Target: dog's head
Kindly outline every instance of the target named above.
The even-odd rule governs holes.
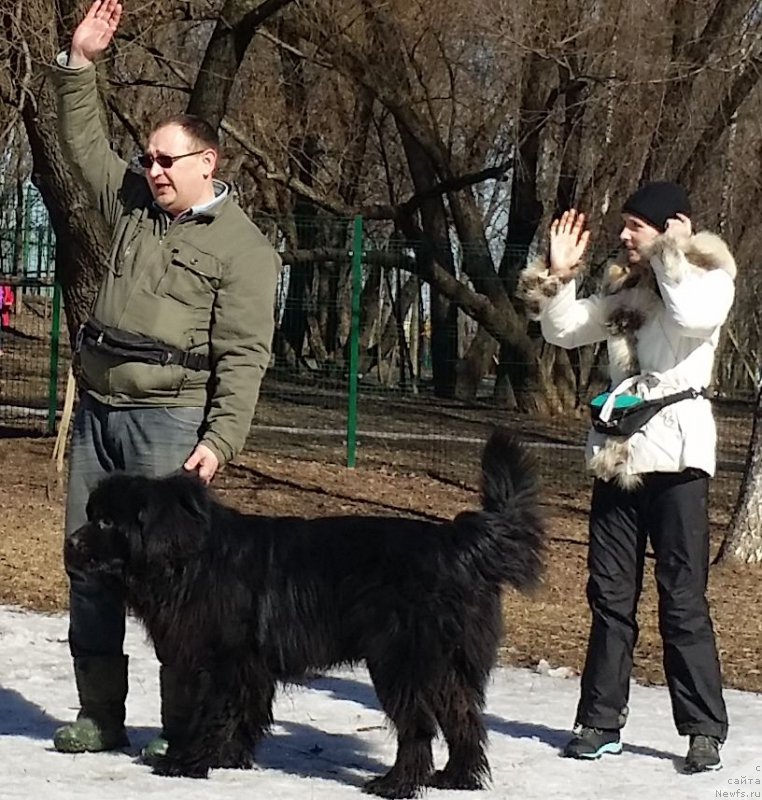
[[[194,474],[178,474],[158,479],[116,473],[104,479],[91,493],[87,506],[87,523],[66,538],[64,554],[67,567],[82,571],[124,578],[127,573],[136,574],[152,568],[173,569],[200,555],[208,540],[212,502],[207,489]]]

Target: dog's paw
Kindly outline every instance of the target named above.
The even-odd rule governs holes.
[[[445,770],[437,770],[430,778],[427,782],[427,786],[438,789],[461,790],[472,791],[485,789],[485,782],[477,775],[467,773],[461,774],[452,773]]]
[[[153,773],[164,777],[185,777],[197,779],[204,779],[208,777],[209,768],[203,765],[189,764],[178,760],[169,756],[166,756],[152,767]]]
[[[362,792],[385,798],[414,798],[419,796],[422,787],[407,781],[402,781],[395,777],[389,774],[368,780],[363,786]]]

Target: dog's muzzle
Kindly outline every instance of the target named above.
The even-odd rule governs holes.
[[[83,567],[87,562],[88,558],[86,545],[87,531],[87,525],[81,527],[65,538],[64,543],[64,562],[67,567]]]

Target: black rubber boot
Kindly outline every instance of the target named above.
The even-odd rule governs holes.
[[[125,703],[127,692],[128,656],[121,656],[81,657],[74,659],[74,671],[80,702],[80,710],[76,721],[58,729],[54,736],[54,746],[57,751],[69,753],[97,752],[119,749],[130,746],[124,725],[125,719]]]

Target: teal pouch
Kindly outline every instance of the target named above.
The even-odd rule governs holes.
[[[630,408],[644,402],[642,399],[633,395],[620,395],[615,399],[614,406],[614,411]],[[597,409],[599,413],[601,409],[610,396],[610,392],[604,392],[594,397],[590,402],[591,409]]]
[[[593,426],[596,431],[611,436],[627,437],[644,427],[646,423],[667,406],[683,400],[706,396],[705,390],[697,390],[690,388],[677,393],[653,400],[644,400],[634,395],[628,394],[620,394],[615,397],[614,403],[609,419],[605,420],[600,419],[601,410],[610,397],[610,392],[601,393],[592,399],[589,404]]]

